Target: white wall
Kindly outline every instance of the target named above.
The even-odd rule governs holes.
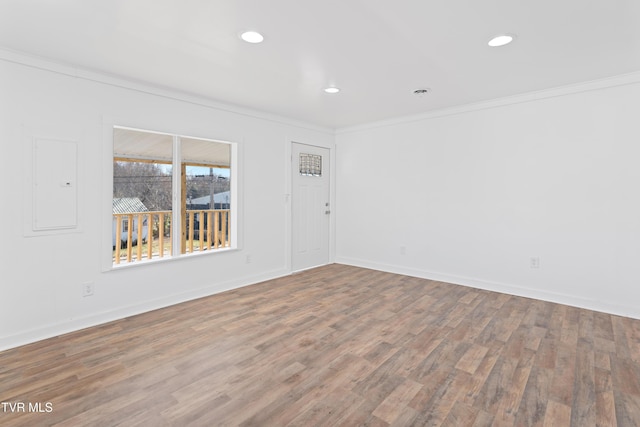
[[[0,262],[0,349],[6,348],[155,308],[290,273],[289,205],[284,195],[291,191],[287,160],[291,141],[332,147],[334,140],[333,132],[260,113],[216,105],[201,105],[195,97],[171,97],[167,93],[120,81],[27,58],[22,64],[11,55],[0,60],[0,121],[2,200],[0,222],[3,226]],[[239,144],[241,198],[238,202],[240,216],[241,250],[107,271],[104,271],[105,248],[111,244],[111,183],[107,171],[111,162],[107,129],[111,123],[235,142]],[[74,139],[79,142],[79,232],[28,237],[24,224],[30,220],[31,175],[30,137]],[[82,298],[81,285],[86,282],[95,282],[95,295]],[[251,254],[251,263],[246,263],[246,254]]]
[[[538,298],[640,318],[640,83],[618,85],[594,84],[595,90],[579,91],[564,90],[498,103],[487,103],[486,108],[468,108],[459,112],[365,126],[339,132],[336,139],[337,179],[336,261]],[[530,257],[540,257],[540,269],[530,269]]]

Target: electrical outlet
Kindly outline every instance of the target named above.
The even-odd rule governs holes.
[[[91,296],[94,295],[94,283],[92,282],[87,282],[82,285],[82,296],[85,297]]]
[[[249,264],[252,262],[252,256],[249,254],[247,254],[246,257],[246,263]]]
[[[535,269],[539,269],[540,267],[540,258],[538,257],[531,257],[530,260],[530,268]]]
[[[400,253],[401,255],[405,255],[406,253],[406,246],[400,246]]]

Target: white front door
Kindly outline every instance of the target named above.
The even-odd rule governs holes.
[[[308,145],[292,143],[292,264],[292,271],[298,271],[329,263],[329,228],[331,207],[329,203],[330,198],[329,183],[329,149]]]

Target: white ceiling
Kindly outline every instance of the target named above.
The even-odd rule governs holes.
[[[640,0],[627,0],[295,0],[0,0],[0,47],[67,64],[202,96],[213,100],[248,107],[331,128],[350,126],[639,71],[640,67]],[[486,43],[492,35],[505,32],[516,33],[517,41],[503,48],[489,48]],[[263,44],[253,45],[242,42],[237,33],[248,28],[258,30],[266,37]],[[337,95],[324,94],[322,88],[334,84],[343,90]],[[412,94],[413,89],[429,87],[432,93],[420,98]]]

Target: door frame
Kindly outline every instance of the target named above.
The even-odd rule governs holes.
[[[335,240],[336,218],[335,194],[336,190],[335,179],[336,164],[335,155],[335,145],[315,142],[311,143],[288,139],[285,147],[286,169],[286,183],[287,193],[285,193],[285,211],[286,225],[285,248],[285,260],[287,272],[295,273],[303,270],[293,271],[292,258],[293,260],[293,179],[292,175],[293,163],[293,144],[298,144],[327,149],[329,150],[329,196],[331,212],[329,221],[328,252],[328,264],[335,263]]]

